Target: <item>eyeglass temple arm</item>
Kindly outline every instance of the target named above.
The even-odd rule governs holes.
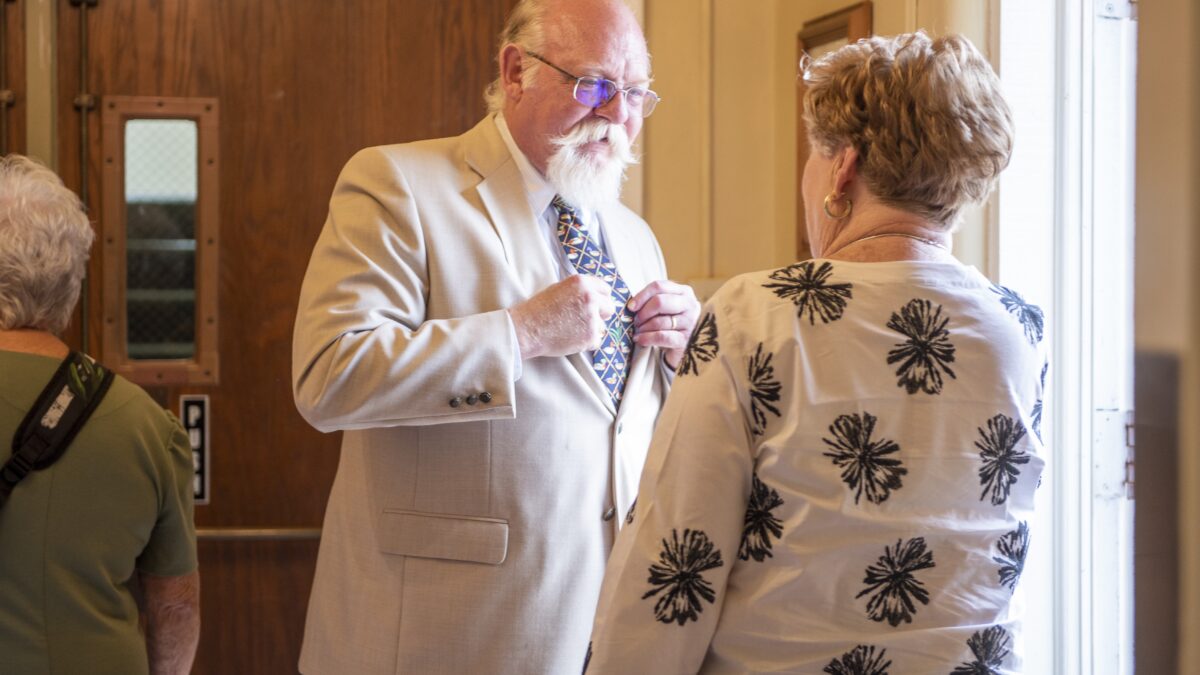
[[[580,79],[579,76],[572,74],[558,66],[548,61],[536,53],[528,50],[525,51],[527,55],[548,66],[571,79],[576,80]]]

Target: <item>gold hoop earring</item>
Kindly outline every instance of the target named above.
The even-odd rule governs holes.
[[[824,200],[823,206],[825,214],[830,218],[836,220],[841,220],[850,216],[853,206],[852,202],[849,198],[845,198],[846,208],[844,212],[840,214],[835,214],[831,209],[831,204],[837,200],[833,193],[829,193]]]

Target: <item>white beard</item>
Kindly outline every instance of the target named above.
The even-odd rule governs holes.
[[[574,207],[592,211],[616,202],[620,196],[626,168],[638,161],[631,151],[629,138],[623,126],[609,123],[602,119],[584,120],[566,133],[550,140],[557,149],[549,159],[547,170],[547,179],[560,197]],[[594,156],[582,150],[582,145],[606,138],[611,152],[608,157]]]

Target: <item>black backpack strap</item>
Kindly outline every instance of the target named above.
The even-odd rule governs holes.
[[[79,352],[72,351],[63,361],[14,434],[12,455],[0,470],[0,508],[4,505],[15,486],[32,471],[44,469],[58,460],[103,398],[114,378],[113,373]]]

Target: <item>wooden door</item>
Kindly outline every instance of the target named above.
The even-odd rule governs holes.
[[[73,189],[81,187],[81,121],[74,102],[78,92],[109,96],[213,97],[219,103],[219,384],[147,388],[157,400],[177,413],[180,394],[209,394],[211,405],[211,503],[196,509],[197,526],[211,533],[217,528],[282,528],[282,540],[202,538],[199,545],[202,580],[202,639],[195,673],[295,673],[318,542],[302,534],[319,526],[337,463],[340,434],[323,435],[310,428],[295,411],[290,386],[290,342],[299,289],[309,255],[323,222],[331,189],[342,164],[360,147],[462,133],[483,116],[482,90],[494,75],[494,43],[513,0],[95,0],[57,0],[60,173]],[[101,119],[96,109],[88,114],[87,189],[91,214],[103,214]],[[94,282],[88,294],[87,351],[100,354],[102,297]],[[94,281],[103,274],[103,256],[93,255],[90,275]],[[86,62],[80,52],[81,15],[88,31]],[[87,81],[80,83],[80,65],[84,63]]]
[[[24,15],[25,7],[24,2],[18,3],[13,0],[0,0],[0,154],[25,152],[27,100],[25,83],[26,73]]]

